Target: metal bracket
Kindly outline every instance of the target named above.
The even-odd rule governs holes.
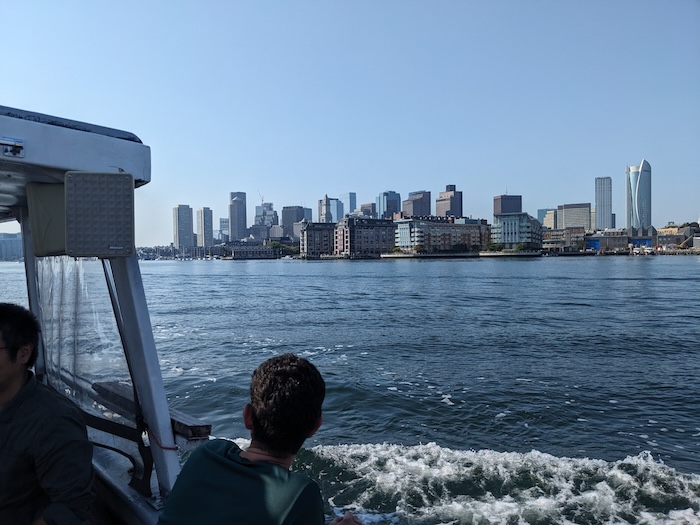
[[[6,137],[0,137],[0,146],[2,150],[4,156],[19,158],[24,158],[25,154],[24,147],[24,140]]]

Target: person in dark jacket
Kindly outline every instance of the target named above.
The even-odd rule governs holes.
[[[40,328],[38,321],[29,310],[14,304],[0,303],[0,523],[4,525],[78,525],[88,521],[93,495],[92,445],[87,437],[86,427],[79,410],[74,403],[51,388],[39,382],[31,370],[37,357]]]

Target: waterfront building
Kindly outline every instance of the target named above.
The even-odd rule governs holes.
[[[207,207],[204,207],[197,210],[197,216],[196,220],[197,224],[197,246],[206,248],[214,246],[213,231],[213,214],[211,209]]]
[[[445,217],[453,216],[454,217],[462,217],[463,213],[462,192],[456,190],[456,185],[447,185],[445,192],[440,192],[438,197],[436,200],[436,216]]]
[[[498,195],[494,197],[493,210],[493,214],[512,213],[522,213],[522,195],[509,195]],[[543,221],[539,219],[539,214],[538,219],[542,225]]]
[[[323,256],[330,256],[334,254],[335,231],[335,223],[317,223],[302,221],[300,231],[300,257],[310,259],[317,259]]]
[[[219,232],[217,238],[218,242],[225,243],[229,242],[229,218],[219,218]]]
[[[585,234],[585,249],[595,251],[601,253],[625,253],[629,252],[630,239],[628,233],[625,229],[616,229],[613,228],[593,233]]]
[[[576,204],[567,204],[559,205],[557,209],[555,229],[563,229],[573,227],[582,227],[587,230],[591,230],[591,203],[578,203]]]
[[[247,236],[247,219],[246,196],[246,192],[230,192],[229,211],[229,241],[239,241]]]
[[[387,190],[378,195],[376,199],[376,217],[379,219],[393,219],[395,213],[401,212],[401,201],[400,194],[393,191]]]
[[[401,219],[396,221],[395,246],[405,253],[442,253],[474,251],[478,251],[490,242],[490,228],[486,220],[432,216]]]
[[[192,208],[188,205],[182,205],[182,204],[175,207],[173,211],[174,247],[179,250],[188,250],[194,247],[195,243],[194,242],[193,219]]]
[[[533,217],[528,214],[524,213],[511,213],[494,215],[493,224],[491,228],[491,242],[499,245],[504,249],[514,249],[523,248],[527,250],[538,250],[542,248],[542,225]]]
[[[336,225],[334,235],[334,255],[349,258],[377,258],[383,253],[389,253],[394,247],[396,226],[394,222],[381,219],[373,219],[358,217],[347,217],[340,220]]]
[[[431,191],[419,190],[421,191],[410,192],[407,200],[402,201],[402,212],[405,217],[426,216],[431,216]]]
[[[361,216],[368,218],[377,218],[377,212],[376,203],[364,203],[366,204],[361,204],[360,209]]]
[[[7,261],[15,261],[21,259],[23,256],[22,240],[21,233],[0,233],[0,260]]]
[[[560,251],[564,252],[571,251],[581,251],[585,244],[586,230],[582,227],[569,227],[560,229],[544,229],[542,232],[542,249],[550,251]]]
[[[651,200],[652,196],[651,191],[651,166],[644,158],[639,166],[627,166],[626,171],[626,213],[627,217],[626,228],[646,228],[651,226]]]
[[[306,215],[305,210],[311,211],[310,209],[306,209],[301,206],[284,206],[282,210],[282,215],[281,219],[283,231],[283,236],[290,237],[290,238],[295,236],[294,229],[294,224],[304,220]]]
[[[348,192],[339,195],[339,200],[342,205],[343,212],[344,212],[343,216],[346,215],[350,215],[354,213],[357,207],[356,192]],[[336,222],[342,218],[342,216],[336,217]]]
[[[251,244],[246,244],[240,243],[232,246],[231,249],[232,258],[237,260],[242,259],[271,259],[275,258],[275,254],[273,250],[270,246]]]
[[[614,228],[612,208],[612,177],[595,177],[595,230],[601,230]]]

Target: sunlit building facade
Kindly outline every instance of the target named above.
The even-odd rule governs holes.
[[[612,208],[612,177],[595,177],[595,230],[602,230],[614,228]]]
[[[646,228],[652,225],[651,222],[651,166],[644,158],[639,166],[627,166],[626,171],[626,211],[627,217],[626,228]]]

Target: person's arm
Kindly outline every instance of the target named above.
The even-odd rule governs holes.
[[[88,439],[85,425],[77,409],[54,415],[47,418],[35,457],[37,478],[42,489],[48,496],[50,502],[35,522],[39,525],[57,523],[64,525],[81,524],[88,519],[93,496],[92,487],[93,478],[92,459],[92,444]]]

